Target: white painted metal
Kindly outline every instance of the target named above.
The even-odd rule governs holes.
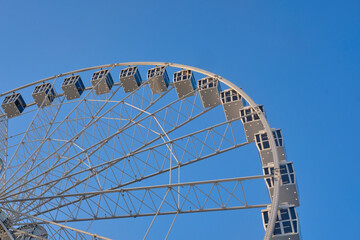
[[[61,74],[52,77],[46,78],[0,94],[0,97],[7,95],[10,93],[15,92],[45,82],[58,79],[60,77],[92,70],[96,70],[104,68],[111,68],[122,66],[137,66],[146,65],[172,67],[189,70],[203,74],[208,77],[213,77],[236,91],[247,101],[252,108],[257,110],[257,113],[269,137],[274,161],[274,175],[275,179],[274,183],[273,198],[271,206],[271,213],[267,230],[266,231],[264,239],[269,240],[271,238],[274,227],[277,212],[279,204],[279,189],[280,185],[279,162],[277,151],[271,129],[265,117],[264,113],[258,110],[257,105],[243,90],[227,80],[219,76],[208,71],[193,67],[180,64],[161,62],[130,62],[126,63],[118,63],[105,65],[82,69]],[[102,168],[107,169],[104,165],[111,165],[117,163],[122,160],[118,158],[108,162],[94,166],[87,166],[88,168],[79,171],[73,174],[67,175],[59,178],[59,180],[64,179],[70,179],[83,172],[92,172],[90,176],[74,184],[70,189],[85,181],[89,180],[95,176],[95,180],[102,173],[96,169]],[[91,120],[85,125],[83,129],[90,128],[95,123],[100,120],[102,116],[106,116],[107,113],[111,112],[111,108],[106,110],[105,114],[102,111],[107,103],[111,102],[115,103],[114,107],[123,103],[120,101],[113,101],[110,95],[108,99],[103,100],[99,98],[98,103],[100,107],[98,111],[94,113]],[[34,203],[42,197],[41,195],[36,198],[30,196],[32,195],[25,195],[36,189],[30,185],[22,190],[23,187],[17,188],[13,189],[14,185],[9,180],[5,180],[11,184],[8,192],[6,193],[8,197],[15,196],[10,193],[16,189],[17,194],[25,194],[24,201],[22,204],[29,201]],[[81,154],[85,153],[90,156],[107,143],[120,132],[116,132],[112,135],[109,135],[93,145],[88,147],[87,149],[83,149],[76,155],[72,156],[72,160]],[[211,154],[205,156],[196,158],[177,166],[172,166],[164,171],[140,177],[126,183],[126,185],[159,174],[163,172],[172,170],[180,167],[211,156]],[[155,113],[150,114],[140,120],[136,120],[136,115],[133,122],[126,125],[121,128],[122,132],[135,124],[141,126],[141,121],[153,119],[156,121]],[[74,143],[78,138],[82,132],[81,130],[65,143],[62,146],[68,149],[74,146]],[[22,212],[14,212],[14,214],[18,214],[18,216],[24,216],[29,217],[32,221],[37,220],[46,222],[46,220],[35,217]],[[50,152],[39,164],[43,163],[56,156]],[[63,230],[65,229],[70,230],[74,230],[67,227],[57,225],[57,223],[53,221],[47,221],[47,222],[56,226]],[[51,113],[56,115],[56,111],[62,106],[63,102],[57,102],[59,103],[54,103],[52,108],[55,108],[55,113]],[[53,186],[55,187],[55,181],[52,186],[52,182],[47,182],[50,187],[40,185],[35,187],[40,187],[48,190]],[[29,184],[33,178],[26,176],[21,181],[25,184]],[[60,124],[66,124],[68,119],[71,115],[72,111],[64,118]],[[45,130],[45,136],[51,136],[56,129],[51,131]],[[173,144],[176,140],[167,139],[168,142],[163,145],[168,148],[169,143]],[[139,151],[152,151],[157,147],[149,148],[145,148]],[[69,206],[78,202],[78,200],[74,201],[71,201],[63,206]],[[91,88],[85,88],[90,91],[88,95],[93,93],[95,86]],[[45,120],[54,125],[55,118]],[[125,156],[125,158],[128,158],[135,154],[139,154],[139,152],[135,152]],[[162,131],[153,133],[159,135],[159,138],[162,138]],[[54,169],[60,165],[55,163],[50,169]],[[88,233],[76,230],[77,233],[92,235]],[[182,126],[182,124],[174,126],[174,130]],[[38,154],[36,151],[32,153],[36,158]],[[33,205],[19,205],[29,208]],[[51,109],[44,108],[42,111],[51,111]],[[244,144],[235,144],[234,147],[242,146]],[[82,99],[77,106],[85,102]],[[99,192],[97,193],[92,193],[91,196],[100,194]],[[227,151],[233,148],[223,149],[222,151]],[[203,112],[211,111],[211,107]],[[216,155],[222,152],[220,151],[212,154]],[[9,211],[13,211],[12,209],[3,207]],[[166,94],[166,92],[159,97],[160,98]],[[37,167],[31,165],[31,169]],[[159,214],[160,208],[155,214]],[[27,105],[30,106],[34,105],[33,103]],[[42,114],[39,108],[38,113]],[[188,137],[191,138],[191,136],[184,136],[184,138]],[[86,163],[79,163],[79,166]],[[51,139],[51,141],[56,141],[56,139]],[[122,186],[113,187],[115,189]],[[10,206],[8,201],[6,206]],[[30,127],[27,131],[30,133]],[[51,208],[45,211],[51,211]],[[40,124],[38,128],[42,128]],[[194,136],[197,132],[193,132]],[[61,145],[58,149],[62,149]],[[62,192],[66,193],[66,189]],[[193,119],[190,117],[189,121]],[[39,146],[42,146],[42,142]],[[46,174],[46,170],[45,172],[42,174]],[[42,176],[36,176],[37,178]],[[109,189],[110,192],[113,189]],[[103,195],[105,192],[101,192]]]

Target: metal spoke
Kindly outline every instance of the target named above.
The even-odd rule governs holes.
[[[118,218],[165,215],[170,214],[200,212],[241,209],[260,207],[266,206],[266,204],[259,205],[253,204],[248,204],[246,200],[241,200],[245,198],[245,193],[240,186],[246,181],[252,181],[265,178],[270,176],[259,175],[261,176],[256,176],[216,180],[161,185],[98,191],[94,192],[87,192],[57,196],[35,197],[36,198],[9,200],[1,201],[0,204],[16,202],[42,201],[52,199],[61,199],[67,201],[71,201],[71,199],[84,199],[90,196],[99,196],[99,202],[87,202],[100,207],[108,213],[107,217],[103,212],[89,212],[87,213],[83,212],[76,217],[76,221],[85,221]],[[63,219],[58,218],[53,222],[72,222],[75,218]],[[160,200],[164,211],[160,211],[156,203]],[[177,194],[180,198],[180,203],[172,197]],[[179,192],[180,187],[185,195]],[[74,205],[74,209],[78,209],[78,205]],[[223,199],[228,199],[225,205]],[[111,199],[118,199],[118,201],[111,201]],[[219,188],[225,190],[220,192]],[[89,209],[94,209],[90,205]],[[126,208],[121,207],[126,205]]]
[[[91,225],[99,220],[135,217],[153,217],[144,237],[146,239],[156,219],[163,215],[175,215],[164,239],[168,238],[178,216],[182,214],[255,208],[271,207],[268,226],[265,235],[265,239],[271,239],[279,203],[280,187],[279,160],[273,135],[262,111],[244,91],[222,77],[198,68],[178,64],[154,62],[138,62],[136,63],[119,63],[93,67],[61,74],[34,82],[0,94],[0,97],[24,90],[31,91],[30,87],[44,83],[50,83],[58,93],[48,106],[44,103],[50,92],[46,92],[42,105],[38,108],[38,101],[28,103],[25,110],[18,118],[30,123],[17,129],[9,128],[7,115],[0,110],[0,160],[4,162],[4,168],[0,175],[0,210],[5,214],[0,220],[0,226],[11,239],[17,239],[21,236],[40,239],[108,239],[91,233]],[[230,151],[235,154],[244,152],[242,147],[250,143],[242,125],[240,115],[229,120],[228,114],[222,117],[222,106],[226,112],[226,100],[222,101],[219,89],[212,89],[217,102],[206,107],[203,90],[211,87],[209,82],[197,87],[192,84],[185,94],[180,93],[178,83],[174,80],[157,92],[154,78],[143,81],[131,92],[126,91],[127,83],[121,78],[110,85],[104,79],[95,85],[91,79],[91,86],[85,86],[83,94],[78,99],[68,100],[68,95],[59,90],[59,79],[72,75],[104,70],[112,74],[120,67],[149,65],[173,69],[190,70],[205,77],[210,77],[240,94],[256,114],[268,136],[274,168],[274,176],[266,175],[191,182],[181,182],[182,178],[187,178],[186,172],[202,165],[194,163],[212,158],[220,159]],[[243,185],[250,181],[261,181],[263,186],[265,177],[272,177],[274,189],[269,203],[263,204],[252,203],[252,197]],[[47,237],[28,230],[42,225],[47,233]],[[97,95],[102,82],[109,85],[106,93]],[[76,228],[81,221],[86,231]],[[155,179],[159,179],[159,185],[152,185]],[[244,156],[244,163],[250,157]]]

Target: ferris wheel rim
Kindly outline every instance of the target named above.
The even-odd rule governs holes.
[[[256,110],[258,106],[243,90],[230,81],[218,75],[206,70],[195,67],[190,66],[176,63],[162,62],[154,62],[151,61],[147,62],[129,62],[108,64],[96,66],[85,68],[63,73],[39,80],[33,82],[17,88],[7,91],[3,93],[0,93],[0,98],[14,92],[42,83],[58,78],[74,74],[88,71],[93,70],[105,68],[111,68],[125,66],[161,66],[177,68],[193,71],[216,79],[229,87],[234,90],[243,97],[256,112],[258,115],[266,133],[269,139],[270,147],[272,150],[272,154],[274,162],[274,192],[272,198],[270,198],[271,204],[270,215],[268,225],[265,232],[264,240],[270,240],[274,229],[278,210],[280,201],[279,197],[280,183],[280,176],[279,172],[280,166],[280,161],[277,152],[275,141],[269,124],[266,119],[264,114],[262,111]]]

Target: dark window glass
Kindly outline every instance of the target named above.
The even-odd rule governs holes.
[[[266,140],[268,140],[267,134],[262,134],[261,137],[263,141]]]
[[[295,183],[295,179],[293,178],[295,178],[294,175],[295,174],[290,174],[291,182],[291,183]]]
[[[252,121],[252,116],[251,115],[246,117],[247,121],[247,122]]]
[[[280,225],[281,224],[277,223],[275,225],[274,231],[274,235],[278,235],[281,234],[281,230]]]
[[[271,179],[267,178],[269,179],[266,179],[267,184],[270,189],[272,186]]]
[[[267,174],[268,176],[269,172],[268,168],[264,168],[264,172],[266,176]]]
[[[268,212],[263,212],[263,215],[265,224],[267,224],[269,219],[268,218]]]
[[[279,130],[276,131],[277,133],[278,138],[282,138],[281,133],[281,131]]]
[[[242,116],[244,116],[244,110],[240,110],[241,117]]]
[[[286,173],[285,175],[281,175],[283,185],[284,184],[289,184],[290,183],[289,178],[289,177]]]
[[[290,209],[291,218],[294,219],[296,219],[296,216],[294,207],[290,207],[289,209]]]
[[[284,234],[285,233],[291,233],[292,231],[291,225],[290,221],[286,221],[282,223],[283,225]]]
[[[276,146],[280,146],[278,144],[278,141],[275,137],[275,142]]]
[[[228,91],[224,94],[226,94],[226,96],[230,96],[230,92]]]
[[[293,173],[293,167],[291,163],[287,164],[288,166],[289,172],[292,173]]]
[[[251,110],[249,109],[244,110],[246,111],[246,115],[250,114],[251,112]]]
[[[269,142],[268,141],[264,141],[263,144],[264,149],[270,148]]]
[[[209,88],[213,87],[213,83],[210,83],[209,86]]]
[[[234,95],[233,97],[233,101],[234,101],[238,100],[238,96]]]
[[[297,227],[297,221],[293,221],[294,234],[295,233],[297,233],[298,232]]]
[[[282,220],[288,220],[289,218],[288,210],[286,209],[280,209],[281,219]]]
[[[231,97],[227,97],[226,100],[227,102],[231,102]]]
[[[283,142],[282,139],[279,139],[279,146],[283,146]]]
[[[258,143],[258,146],[260,150],[262,150],[261,143]]]
[[[282,174],[286,174],[287,173],[286,166],[287,165],[281,165],[280,168],[280,173]]]
[[[259,135],[256,135],[256,141],[259,142],[260,142],[260,139]]]
[[[258,120],[259,118],[260,117],[256,114],[254,114],[254,120]]]

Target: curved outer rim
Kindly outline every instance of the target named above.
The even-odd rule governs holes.
[[[123,66],[130,66],[141,65],[143,66],[150,65],[167,66],[189,70],[203,74],[214,78],[225,84],[239,93],[249,104],[258,114],[268,136],[270,141],[270,146],[273,151],[272,151],[274,162],[274,173],[275,177],[274,182],[274,193],[271,206],[270,213],[271,211],[268,226],[265,233],[264,240],[271,240],[276,220],[277,213],[279,205],[279,190],[280,186],[279,165],[279,160],[275,143],[271,129],[265,117],[264,113],[256,109],[257,105],[243,90],[232,83],[228,80],[211,72],[198,68],[181,64],[164,62],[127,62],[125,63],[119,63],[103,65],[77,70],[65,73],[42,79],[15,89],[0,94],[0,98],[1,97],[28,87],[48,81],[57,78],[64,76],[96,69]]]

